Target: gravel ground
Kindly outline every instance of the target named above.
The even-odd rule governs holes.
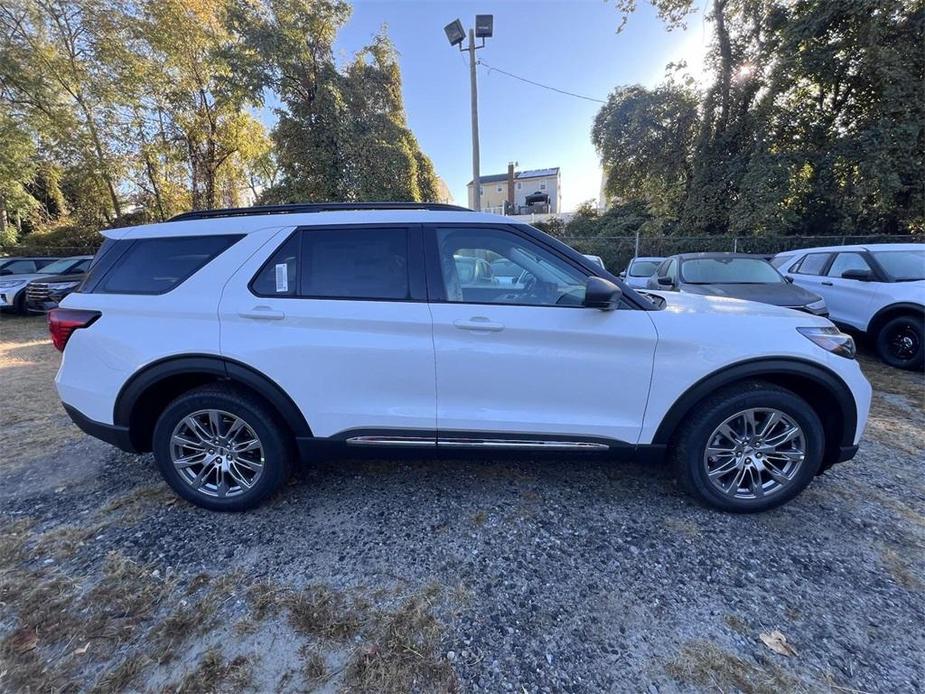
[[[304,467],[285,490],[258,511],[237,515],[209,513],[176,500],[158,476],[151,457],[127,455],[77,432],[60,410],[50,380],[58,360],[39,319],[2,318],[0,327],[0,446],[15,453],[0,460],[0,690],[50,689],[225,691],[651,691],[922,691],[925,686],[925,454],[925,385],[920,374],[900,372],[861,358],[876,391],[872,418],[858,457],[818,478],[802,496],[782,509],[757,516],[734,516],[703,509],[681,494],[664,468],[572,460],[359,460]],[[777,654],[760,639],[776,629],[786,638],[790,655]]]

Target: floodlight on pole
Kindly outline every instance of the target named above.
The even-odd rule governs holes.
[[[477,75],[475,51],[485,46],[485,39],[493,36],[493,15],[476,15],[475,28],[468,30],[468,46],[464,48],[463,43],[466,32],[458,18],[443,28],[451,46],[458,45],[461,52],[466,50],[469,54],[471,102],[472,144],[473,191],[474,207],[475,211],[481,211],[481,204],[478,117]],[[481,39],[480,45],[476,45],[476,37]]]

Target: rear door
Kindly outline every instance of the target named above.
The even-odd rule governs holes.
[[[619,442],[637,443],[649,389],[656,335],[651,319],[643,310],[603,311],[582,306],[588,271],[515,227],[460,225],[425,229],[436,363],[438,444],[443,445],[537,445],[538,440],[568,447],[603,445]],[[471,281],[465,271],[474,258],[496,263],[503,258],[522,268],[516,283]]]
[[[284,389],[301,409],[314,436],[353,439],[354,443],[370,442],[371,437],[394,439],[405,433],[413,443],[434,445],[435,407],[434,352],[430,312],[427,305],[420,228],[416,225],[305,227],[283,235],[267,246],[275,250],[257,254],[228,281],[220,305],[222,354],[260,370]]]

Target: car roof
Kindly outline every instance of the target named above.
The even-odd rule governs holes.
[[[818,252],[827,252],[888,251],[896,251],[925,250],[925,244],[917,243],[872,243],[868,244],[824,246],[791,250],[778,253],[776,257]]]
[[[361,210],[340,210],[282,214],[260,214],[172,221],[128,227],[103,230],[103,236],[114,239],[148,238],[197,235],[246,234],[262,229],[273,228],[366,224],[409,224],[434,223],[449,224],[464,223],[468,224],[481,223],[510,224],[514,222],[511,218],[500,215],[468,211],[407,209]]]
[[[631,262],[642,261],[661,261],[667,259],[663,256],[639,256],[632,259]]]

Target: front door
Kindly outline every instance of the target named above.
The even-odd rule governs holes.
[[[590,445],[595,438],[611,443],[637,443],[648,394],[657,334],[645,310],[603,311],[582,306],[588,271],[516,228],[460,225],[425,229],[436,357],[438,442],[442,445],[471,445],[494,439],[494,445],[517,445],[517,441],[558,440],[559,444]],[[506,280],[498,282],[492,275],[491,267],[507,267]],[[510,273],[510,264],[516,265],[520,272]]]
[[[232,278],[224,290],[220,308],[222,354],[254,367],[283,387],[298,406],[315,436],[342,438],[351,443],[400,443],[434,445],[435,415],[434,353],[430,312],[426,300],[420,227],[415,226],[368,225],[344,227],[315,226],[281,234],[266,245],[274,250],[254,255]]]

